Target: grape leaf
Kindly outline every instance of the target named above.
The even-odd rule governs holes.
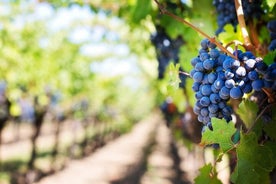
[[[169,65],[169,81],[170,87],[171,85],[174,89],[178,89],[179,88],[179,84],[181,81],[179,78],[179,72],[180,64],[176,64],[175,66],[172,62]]]
[[[222,184],[222,182],[217,178],[217,174],[215,170],[215,168],[213,168],[211,164],[206,164],[208,165],[204,165],[200,170],[200,174],[194,179],[195,184]]]
[[[265,132],[271,139],[276,140],[276,133],[275,135],[276,129],[276,113],[272,113],[271,121],[270,121],[266,123],[264,123],[264,128],[263,128]],[[274,106],[271,111],[274,112],[276,112],[276,107]]]
[[[274,121],[272,121],[268,123],[265,123],[264,128],[265,133],[271,138],[271,139],[276,140],[276,132],[275,134],[276,130],[276,122]]]
[[[263,60],[267,65],[269,65],[273,63],[274,61],[275,56],[276,58],[276,50],[272,51],[267,54],[266,55]]]
[[[264,146],[271,150],[272,152],[272,153],[273,159],[272,157],[273,162],[272,163],[274,168],[276,165],[276,142],[272,141],[267,141],[269,142],[266,142]]]
[[[246,127],[247,128],[251,127],[252,123],[256,120],[257,112],[258,112],[258,108],[257,104],[253,102],[246,99],[240,103],[239,107],[236,112],[238,112],[237,113],[243,121]]]
[[[212,131],[207,128],[203,133],[201,143],[202,144],[206,145],[211,144],[218,143],[223,152],[225,152],[232,148],[234,145],[234,144],[231,139],[232,135],[236,132],[233,122],[226,123],[226,121],[224,120],[219,119],[215,118],[212,118],[212,123],[213,131]]]
[[[269,183],[269,172],[272,172],[273,166],[272,151],[268,147],[264,146],[258,144],[257,135],[253,132],[247,134],[241,134],[240,144],[237,147],[237,164],[235,169],[231,176],[231,181],[236,184],[243,183],[257,184],[262,183]]]
[[[132,22],[137,23],[138,23],[148,15],[149,15],[152,9],[151,1],[145,0],[137,0],[136,3],[136,5],[133,10],[132,15]]]

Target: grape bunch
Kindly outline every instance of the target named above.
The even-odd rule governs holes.
[[[268,48],[271,52],[272,51],[276,49],[276,20],[271,20],[273,21],[269,21],[267,25],[268,30],[270,34],[271,40],[271,42]]]
[[[238,23],[235,7],[235,4],[233,0],[213,0],[213,5],[215,6],[217,14],[218,14],[217,19],[218,28],[216,31],[216,35],[217,35],[224,31],[224,26],[227,24],[231,24],[234,28],[235,33]],[[242,0],[242,4],[244,15],[246,21],[253,18],[260,18],[264,13],[261,7],[262,0]]]
[[[237,59],[228,56],[217,49],[215,44],[212,43],[206,39],[201,41],[201,48],[198,57],[192,59],[191,63],[194,68],[190,73],[190,74],[194,81],[192,88],[194,90],[197,101],[194,107],[194,111],[198,116],[198,120],[211,129],[212,129],[211,118],[215,117],[220,119],[224,118],[228,122],[232,119],[231,115],[233,111],[231,107],[226,104],[230,98],[235,99],[241,99],[244,94],[248,94],[253,91],[260,91],[264,88],[272,88],[272,90],[276,90],[276,62],[268,66],[263,62],[262,58],[256,57],[249,51],[243,52],[239,50],[234,51],[233,55],[237,56]]]
[[[156,33],[152,34],[150,38],[150,39],[152,43],[155,47],[158,63],[158,79],[163,79],[167,67],[170,62],[179,63],[179,52],[180,48],[184,43],[184,41],[181,36],[179,36],[175,39],[171,39],[167,33],[166,33],[164,28],[158,25],[156,27]],[[179,85],[182,89],[185,85],[186,76],[180,74],[179,77],[181,81]],[[181,69],[180,67],[180,71],[183,71],[182,67]]]

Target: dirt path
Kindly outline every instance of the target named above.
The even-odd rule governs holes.
[[[144,184],[188,184],[193,183],[194,177],[198,174],[198,170],[204,162],[202,149],[197,146],[190,150],[183,145],[177,144],[173,138],[170,129],[165,124],[159,114],[154,114],[149,117],[135,126],[132,131],[111,142],[91,155],[83,159],[70,162],[65,169],[53,175],[44,178],[36,184],[52,184],[56,183],[61,184]]]
[[[156,135],[155,139],[156,143],[153,147],[153,149],[147,160],[147,170],[141,179],[140,184],[147,184],[173,184],[175,183],[180,184],[186,184],[190,183],[186,179],[185,173],[180,169],[180,159],[177,152],[175,152],[176,148],[172,137],[170,129],[166,126],[164,122],[158,126]]]
[[[130,133],[124,135],[103,147],[93,154],[92,155],[81,160],[73,161],[62,171],[51,176],[42,179],[38,184],[51,184],[55,183],[62,184],[95,184],[114,183],[112,184],[121,183],[137,183],[140,177],[143,173],[138,172],[143,172],[146,158],[150,148],[154,141],[156,129],[160,124],[161,120],[159,115],[154,114],[147,119],[137,124]]]

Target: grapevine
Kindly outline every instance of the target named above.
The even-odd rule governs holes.
[[[193,81],[192,89],[196,100],[193,110],[197,117],[199,122],[203,123],[201,145],[212,145],[222,151],[222,154],[234,154],[234,164],[231,175],[231,181],[234,183],[239,183],[243,180],[241,175],[242,163],[253,156],[254,151],[250,154],[246,155],[242,150],[246,144],[245,142],[250,140],[255,150],[261,154],[265,152],[272,153],[275,146],[275,137],[269,128],[275,129],[275,117],[272,112],[275,110],[276,86],[276,65],[275,60],[276,56],[275,52],[266,57],[259,56],[258,53],[264,54],[266,52],[259,52],[261,42],[256,38],[258,32],[253,30],[254,20],[261,18],[264,14],[261,1],[235,0],[236,1],[218,0],[214,0],[213,4],[216,8],[218,15],[218,29],[215,34],[217,35],[225,31],[224,26],[229,23],[233,25],[235,32],[238,25],[240,26],[243,39],[243,43],[237,40],[234,40],[224,46],[221,42],[214,37],[209,36],[193,24],[170,12],[156,0],[155,1],[162,14],[166,15],[180,22],[189,27],[204,37],[201,41],[197,56],[193,58],[190,62],[193,67],[189,74]],[[260,182],[272,172],[276,165],[271,166],[265,171],[255,166],[263,163],[257,159],[253,159],[250,168],[257,171],[262,172],[262,175],[254,176],[254,172],[249,171],[249,175],[244,177],[249,181],[256,181]],[[276,49],[276,20],[271,20],[266,24],[271,41],[267,50],[272,51]],[[228,48],[234,43],[233,52]],[[261,147],[265,145],[269,145],[272,147]],[[245,49],[240,50],[239,45]],[[271,160],[271,155],[266,159]],[[220,156],[216,161],[220,162]]]

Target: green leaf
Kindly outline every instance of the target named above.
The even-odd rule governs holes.
[[[269,65],[273,63],[274,62],[274,58],[276,58],[276,50],[272,51],[267,54],[266,55],[263,60],[267,65]]]
[[[263,129],[265,132],[271,139],[276,140],[276,133],[275,135],[276,129],[276,113],[272,113],[271,121],[264,123],[263,122],[264,126]],[[276,112],[276,108],[275,105],[274,105],[271,110],[271,112]]]
[[[210,164],[203,166],[200,170],[200,174],[196,177],[194,181],[195,181],[195,184],[222,184],[222,182],[217,178],[217,174],[215,170],[215,168],[213,168],[211,164]]]
[[[169,85],[173,87],[174,89],[178,89],[179,87],[179,83],[182,81],[179,78],[179,72],[180,64],[176,64],[175,66],[172,62],[169,65]]]
[[[233,26],[229,24],[225,25],[224,28],[225,32],[220,33],[218,37],[218,41],[219,39],[223,44],[227,44],[233,41],[234,40],[239,40],[239,41],[243,40],[243,38],[241,32],[240,26],[237,26],[237,30],[235,33]]]
[[[269,183],[269,173],[272,171],[273,167],[272,151],[268,147],[258,144],[258,140],[256,134],[252,132],[248,134],[241,134],[241,138],[240,143],[237,147],[237,165],[234,171],[231,176],[231,181],[236,184],[251,183],[249,184]]]
[[[134,23],[138,23],[148,15],[149,15],[152,9],[151,1],[147,0],[137,0],[136,3],[136,4],[132,13],[132,20]]]
[[[231,139],[233,134],[237,131],[236,130],[233,122],[226,123],[226,121],[224,120],[219,119],[215,118],[212,118],[212,123],[213,131],[212,131],[207,128],[204,132],[202,136],[201,144],[207,145],[210,144],[218,143],[223,152],[225,152],[231,149],[234,145],[234,144]]]
[[[246,127],[247,128],[251,127],[251,126],[254,122],[255,121],[257,116],[258,108],[257,104],[253,102],[248,100],[247,98],[240,103],[239,107],[236,112],[238,112],[237,113],[243,121]]]
[[[273,168],[276,167],[276,142],[274,141],[270,141],[266,142],[264,146],[271,150],[272,152],[272,156],[273,156],[272,160]]]

